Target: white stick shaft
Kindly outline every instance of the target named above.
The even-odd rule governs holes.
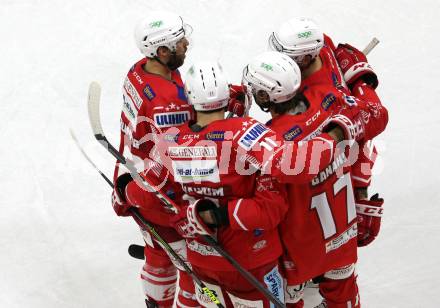
[[[99,83],[94,81],[89,85],[88,100],[89,118],[93,131],[95,135],[98,134],[103,135],[103,130],[100,122],[99,117],[100,112],[99,111],[101,91],[101,87]]]
[[[364,48],[362,52],[366,55],[368,55],[371,51],[371,50],[375,48],[375,47],[380,41],[375,37],[373,37],[373,38],[368,45]]]

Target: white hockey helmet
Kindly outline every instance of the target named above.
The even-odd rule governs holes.
[[[174,13],[162,11],[154,11],[149,14],[149,16],[139,21],[135,28],[135,41],[142,54],[151,58],[157,56],[157,49],[162,46],[168,47],[171,51],[176,51],[176,44],[183,38],[190,35],[192,31],[192,27],[189,25],[184,23],[182,17]]]
[[[226,77],[219,63],[211,61],[204,61],[202,62],[197,62],[190,67],[186,75],[185,82],[185,90],[189,103],[194,106],[195,111],[208,111],[220,109],[227,106],[229,99],[229,85]]]
[[[269,38],[269,45],[270,49],[284,53],[291,57],[300,65],[304,60],[306,56],[311,56],[311,59],[316,58],[324,44],[324,37],[323,33],[315,22],[309,18],[300,17],[298,18],[293,18],[283,23],[277,31],[272,33]]]
[[[269,98],[270,102],[277,103],[282,103],[288,101],[296,95],[301,83],[301,73],[299,68],[295,61],[285,54],[274,51],[269,51],[261,54],[254,58],[243,70],[242,83],[253,96],[258,105],[259,101],[255,97],[260,90],[266,92]]]

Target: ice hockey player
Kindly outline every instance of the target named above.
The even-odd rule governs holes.
[[[131,157],[138,165],[139,170],[150,169],[156,172],[160,172],[161,165],[157,163],[156,153],[152,150],[155,141],[155,137],[162,129],[178,126],[193,118],[193,108],[188,105],[184,92],[184,88],[178,68],[183,64],[189,43],[187,38],[193,29],[183,21],[182,17],[170,12],[153,11],[138,23],[135,29],[135,37],[136,43],[144,57],[133,65],[126,76],[123,86],[123,104],[121,116],[121,135],[119,153]],[[173,303],[177,277],[176,268],[166,253],[151,236],[148,231],[141,229],[145,242],[145,263],[142,269],[141,278],[145,295],[145,301],[148,307],[171,307]],[[162,206],[152,207],[147,210],[141,208],[141,214],[154,225],[159,234],[177,250],[183,250],[185,242],[175,230],[169,226],[169,216]],[[112,204],[117,215],[126,216],[128,208],[124,188],[131,179],[129,174],[119,168],[119,164],[116,164],[114,175],[115,189],[112,194]],[[185,272],[181,272],[179,282],[180,291],[176,301],[178,307],[193,307],[198,306],[194,293],[194,286],[192,280]]]
[[[165,152],[170,160],[174,181],[180,184],[185,195],[184,199],[189,203],[181,210],[181,215],[175,218],[175,226],[187,239],[188,259],[194,271],[227,307],[270,307],[270,303],[263,294],[240,275],[238,271],[197,234],[213,235],[223,248],[248,270],[276,297],[283,303],[283,281],[278,269],[278,259],[282,252],[277,227],[287,211],[287,207],[284,186],[280,184],[269,175],[263,175],[256,171],[261,170],[262,151],[252,151],[254,143],[264,143],[273,149],[277,149],[274,133],[269,130],[262,124],[250,118],[224,119],[230,96],[230,89],[224,73],[217,62],[198,62],[191,66],[185,78],[185,87],[189,103],[195,108],[197,120],[175,129],[164,132],[167,148]],[[197,298],[200,304],[206,307],[216,307],[197,287]],[[196,234],[187,232],[193,229]]]
[[[364,54],[349,44],[339,44],[337,49],[330,38],[322,32],[318,25],[311,18],[297,17],[284,22],[269,38],[269,48],[284,53],[292,58],[300,66],[302,77],[302,82],[300,90],[311,87],[318,87],[323,84],[330,84],[340,91],[363,99],[372,94],[370,88],[376,89],[378,82],[377,76],[368,62]],[[372,242],[379,232],[382,212],[383,200],[376,193],[368,200],[368,187],[371,181],[371,172],[377,153],[375,147],[369,142],[359,143],[359,157],[352,167],[352,178],[355,191],[356,202],[358,213],[358,247],[365,246]],[[380,112],[380,104],[377,112]]]
[[[279,175],[285,172],[282,159],[287,156],[294,160],[296,156],[281,155],[282,151],[287,149],[286,143],[281,142],[275,133],[262,124],[249,117],[225,119],[225,113],[230,93],[227,82],[220,67],[216,63],[204,62],[192,66],[187,73],[185,87],[189,103],[193,105],[197,113],[197,121],[191,121],[183,126],[165,131],[162,136],[165,156],[160,160],[172,170],[173,181],[180,183],[185,194],[184,199],[190,202],[185,212],[176,222],[177,227],[187,239],[188,259],[194,270],[221,299],[227,303],[231,301],[234,306],[268,306],[269,302],[240,276],[234,268],[202,239],[186,232],[194,229],[198,234],[215,235],[220,244],[243,266],[248,269],[277,296],[282,298],[281,287],[277,265],[277,256],[280,252],[278,234],[275,228],[284,216],[285,209],[278,183],[272,177],[284,181],[305,183],[306,179],[310,179],[309,174]],[[299,82],[301,76],[293,76],[294,78],[282,80],[274,90],[279,98],[290,99],[294,94],[289,86]],[[308,142],[319,142],[332,145],[326,147],[326,152],[334,152],[334,141],[330,135],[324,133]],[[305,163],[309,168],[313,161],[313,145],[307,150],[296,145],[289,148],[292,154],[302,150],[307,158]],[[296,66],[293,60],[279,53],[273,52],[283,57],[283,61],[289,65]],[[210,304],[200,294],[198,298],[203,306]],[[264,166],[273,161],[269,174]],[[352,138],[358,138],[359,132],[352,132]],[[319,162],[318,170],[322,170],[321,158]],[[338,123],[347,128],[347,123]],[[350,125],[352,131],[356,125]],[[267,69],[272,69],[263,65]]]
[[[196,103],[198,116],[196,124],[203,125],[209,119],[219,117],[217,121],[212,122],[208,127],[200,132],[193,130],[194,124],[171,128],[162,133],[157,144],[166,148],[158,153],[166,153],[165,157],[160,157],[160,161],[171,170],[175,181],[183,185],[183,190],[189,199],[202,197],[218,199],[227,196],[226,200],[234,205],[227,207],[232,209],[228,216],[230,229],[235,225],[238,230],[255,230],[260,225],[270,229],[277,222],[268,214],[262,214],[252,206],[259,197],[253,195],[247,196],[250,200],[231,200],[231,191],[243,189],[239,181],[228,184],[220,181],[229,170],[239,175],[253,175],[257,170],[263,175],[271,175],[282,181],[305,183],[331,162],[335,151],[335,140],[340,141],[344,136],[335,128],[328,133],[324,133],[301,145],[278,142],[276,134],[260,123],[250,118],[223,119],[229,91],[223,90],[225,99],[215,105]],[[226,221],[223,211],[219,212],[203,203],[192,202],[187,211],[188,217],[177,217],[172,224],[187,238],[193,235],[189,230],[210,231],[203,227],[203,222],[216,226]],[[189,246],[189,260],[202,268],[206,268],[209,259],[219,260],[220,263],[226,263],[205,243],[190,239]],[[124,206],[140,206],[146,210],[152,207],[154,200],[148,199],[146,194],[133,181],[120,186],[120,194],[126,196],[128,201]],[[255,267],[266,254],[259,253],[257,257],[250,260],[248,251],[242,250],[241,242],[232,250],[240,256],[236,259],[244,258],[244,267]],[[361,119],[354,124],[341,123],[356,139],[363,130],[363,123]],[[266,235],[266,230],[256,230],[253,235],[260,238],[251,248],[258,250],[265,248],[268,241],[263,239]],[[294,84],[296,80],[290,79],[275,89],[283,98],[288,99],[294,96],[284,88]],[[295,165],[298,152],[304,159],[302,169],[293,174],[288,172],[291,164],[285,164],[285,160]],[[257,191],[264,191],[264,186],[276,187],[265,180],[257,186]],[[205,212],[213,212],[213,217],[217,217],[216,222],[200,220],[206,218]],[[272,290],[278,290],[278,279],[271,279]],[[187,86],[186,90],[190,101],[195,92]],[[218,69],[212,67],[208,72],[221,76]],[[203,111],[203,108],[217,106],[219,110]],[[188,75],[200,73],[194,66]],[[203,79],[206,87],[209,74],[205,74]],[[140,173],[144,176],[150,176],[151,170]],[[215,144],[215,152],[206,143]],[[190,221],[192,228],[187,227],[185,218]],[[242,213],[245,208],[253,209],[249,212]],[[218,152],[222,153],[218,158],[213,155]],[[216,91],[210,91],[208,95],[214,95]],[[217,150],[217,144],[221,144],[221,150]],[[271,244],[271,252],[277,247]],[[354,118],[359,117],[359,113],[354,113]],[[229,269],[227,262],[223,268]],[[224,240],[233,240],[226,236]],[[229,182],[234,178],[227,177]],[[193,183],[193,185],[184,185],[186,183]],[[278,291],[277,296],[283,296]],[[349,111],[348,116],[353,116]],[[193,148],[189,147],[194,142]],[[311,173],[313,168],[316,173]],[[203,183],[201,187],[196,185]],[[212,183],[218,186],[212,187]],[[171,157],[171,162],[167,161]],[[200,216],[196,215],[200,211]]]
[[[356,211],[351,177],[346,152],[340,151],[335,156],[333,163],[314,178],[311,183],[288,185],[288,194],[289,210],[286,218],[279,228],[285,249],[284,266],[287,281],[286,294],[286,304],[291,307],[302,307],[303,303],[301,299],[304,283],[313,277],[321,276],[320,290],[329,308],[350,307],[360,307],[354,269],[354,264],[357,259],[356,226]],[[374,137],[384,129],[387,121],[387,113],[384,108],[381,114],[377,114],[374,105],[379,104],[376,94],[368,96],[374,101],[370,104],[340,92],[330,84],[324,84],[319,87],[309,87],[300,92],[300,70],[293,60],[282,53],[274,52],[266,52],[253,59],[243,72],[243,84],[253,96],[258,106],[271,114],[273,119],[267,124],[287,141],[303,141],[318,136],[324,130],[331,126],[334,121],[344,127],[343,122],[349,123],[345,117],[346,106],[356,104],[362,109],[362,117],[369,118],[364,130],[351,130],[356,134],[362,134],[356,137],[357,141]],[[285,85],[287,80],[296,80],[295,84],[281,90],[275,85]],[[350,129],[345,129],[345,136],[350,138]],[[287,89],[295,96],[285,97]]]

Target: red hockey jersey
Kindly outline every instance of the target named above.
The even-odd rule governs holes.
[[[119,152],[125,156],[131,158],[136,164],[137,169],[141,171],[147,169],[151,170],[158,176],[162,172],[158,154],[154,150],[154,146],[161,131],[168,128],[179,126],[194,118],[193,108],[188,104],[184,91],[184,86],[178,69],[171,72],[171,80],[166,79],[159,75],[146,72],[143,67],[149,59],[144,58],[133,65],[125,78],[123,86],[123,104],[121,116],[121,135]],[[152,202],[152,206],[147,209],[141,209],[141,213],[151,222],[168,227],[168,211],[158,202]],[[118,162],[115,167],[114,180],[120,175]],[[155,196],[146,194],[145,198],[156,201]]]
[[[324,35],[324,45],[321,50],[319,55],[322,65],[321,69],[306,78],[302,80],[301,90],[311,87],[323,85],[324,84],[331,85],[336,89],[348,95],[352,95],[346,84],[334,54],[335,47],[333,42],[329,36]],[[354,164],[352,170],[353,187],[368,187],[371,181],[371,171],[374,165],[375,159],[377,152],[374,146],[371,142],[359,144],[360,151],[358,159]],[[352,93],[357,96],[358,93]]]
[[[286,254],[284,264],[289,284],[298,284],[322,274],[327,271],[355,262],[357,258],[357,244],[356,237],[357,233],[356,216],[350,163],[347,157],[347,153],[339,151],[335,155],[331,164],[317,175],[310,183],[287,185],[289,209],[285,219],[280,226],[280,231]],[[297,115],[287,114],[279,116],[269,122],[268,126],[286,139],[296,141],[309,140],[321,134],[322,129],[328,118],[346,105],[345,100],[352,100],[356,98],[347,96],[330,84],[323,83],[313,87],[305,88],[303,93],[309,103],[309,107],[304,113]],[[372,102],[355,99],[368,118],[366,129],[366,136],[373,137],[382,131],[386,125],[387,119],[386,109],[381,113],[374,114],[375,108],[371,107]],[[370,101],[378,97],[371,94]]]
[[[274,132],[262,124],[250,118],[233,118],[213,122],[203,128],[187,125],[164,132],[163,139],[167,142],[166,155],[170,160],[168,165],[172,172],[174,182],[180,183],[186,200],[208,198],[215,201],[220,206],[228,207],[230,226],[217,228],[216,237],[222,247],[247,269],[255,268],[276,260],[282,253],[277,227],[287,211],[284,187],[268,175],[262,175],[257,171],[262,169],[263,161],[279,148]],[[201,238],[187,239],[188,262],[201,268],[231,271],[236,270],[208,244]],[[269,146],[271,151],[266,150]]]
[[[199,131],[194,131],[189,124],[178,128],[170,129],[163,133],[160,153],[164,154],[161,160],[173,174],[173,182],[181,183],[184,194],[194,199],[206,197],[216,200],[220,206],[228,206],[230,227],[218,229],[218,241],[246,268],[254,268],[276,259],[282,253],[276,226],[285,215],[286,207],[280,184],[272,178],[282,181],[304,183],[309,181],[332,160],[335,144],[327,133],[301,145],[291,142],[285,142],[266,126],[250,117],[219,120],[215,121]],[[188,256],[191,263],[201,267],[211,267],[213,263],[227,270],[234,270],[231,266],[205,243],[197,238],[188,242]],[[292,173],[288,169],[295,165],[298,158],[303,161],[303,167]],[[317,154],[313,151],[321,146]],[[318,156],[314,161],[311,156]]]

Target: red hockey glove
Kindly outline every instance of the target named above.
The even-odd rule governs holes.
[[[344,94],[343,96],[344,104],[340,110],[335,114],[329,118],[323,130],[324,132],[328,132],[336,126],[343,130],[344,138],[350,142],[355,141],[359,141],[363,139],[365,135],[365,121],[360,109],[357,105],[356,98],[352,96],[348,96]]]
[[[335,55],[339,65],[341,69],[345,80],[348,85],[351,89],[357,80],[362,79],[366,83],[370,85],[375,89],[378,85],[378,81],[377,76],[368,62],[366,56],[360,51],[354,47],[348,44],[339,44],[335,51]]]
[[[374,194],[369,200],[356,200],[356,206],[358,222],[358,247],[366,246],[374,240],[378,234],[380,229],[381,219],[383,212],[383,208],[382,208],[384,201],[378,194]]]
[[[126,189],[127,185],[134,182],[130,174],[126,173],[117,178],[112,195],[112,205],[114,210],[118,216],[130,216],[130,212],[128,210],[133,206],[127,202]]]
[[[239,117],[241,117],[245,114],[246,110],[245,101],[245,93],[243,87],[240,85],[231,85],[230,88],[230,98],[228,104],[228,111],[234,114]]]
[[[244,102],[245,98],[245,91],[242,85],[230,85],[230,99],[235,99],[239,101]]]
[[[197,234],[206,235],[214,235],[214,229],[223,226],[229,225],[229,221],[228,217],[227,206],[219,207],[211,200],[207,199],[200,199],[195,202],[189,205],[187,209],[187,216],[189,224],[192,226]]]
[[[189,222],[187,216],[187,210],[188,206],[187,205],[185,206],[181,205],[181,209],[179,213],[175,215],[173,215],[170,219],[170,223],[173,228],[184,238],[192,238],[196,237],[196,233],[193,227]]]

